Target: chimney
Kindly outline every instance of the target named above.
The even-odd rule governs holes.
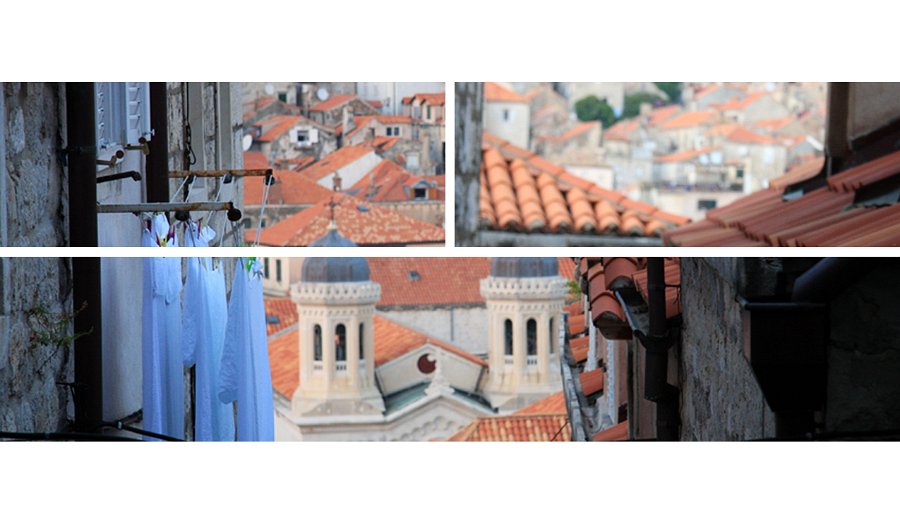
[[[351,129],[350,124],[352,120],[351,107],[349,103],[342,108],[342,132],[345,137]]]
[[[334,175],[333,178],[333,190],[336,192],[341,192],[342,190],[342,185],[341,187],[342,179],[337,171]]]

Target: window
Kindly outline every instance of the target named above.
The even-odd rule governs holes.
[[[314,327],[314,361],[322,361],[322,329],[317,323]]]
[[[394,135],[395,137],[400,136],[400,128],[398,127],[394,127]]]
[[[346,327],[342,324],[338,324],[335,329],[335,356],[337,361],[347,361],[346,331]]]
[[[526,334],[527,356],[533,356],[537,355],[537,327],[535,319],[529,319],[526,324]]]
[[[735,174],[737,179],[741,179],[741,181],[744,177],[744,168],[737,168],[736,170],[736,174]]]
[[[504,109],[503,112],[503,121],[506,122],[512,121],[511,120],[511,115],[510,110],[506,109]]]
[[[276,280],[277,282],[281,282],[282,278],[282,267],[281,260],[276,259],[275,263],[276,267]]]
[[[392,129],[391,127],[387,127],[386,131],[386,135],[390,137],[391,135],[392,137]]]
[[[427,106],[426,109],[426,118],[427,120],[431,120],[432,118],[432,110],[431,106]]]
[[[149,102],[149,84],[145,82],[96,82],[95,87],[96,125],[96,137],[98,149],[105,149],[121,147],[127,144],[137,144],[140,137],[149,137],[150,133]]]
[[[309,143],[310,139],[310,134],[308,130],[299,130],[298,128],[296,135],[296,140],[298,144],[305,144]]]
[[[269,263],[269,258],[264,258],[264,277],[269,280],[270,276]]]
[[[359,360],[361,361],[365,360],[365,346],[364,342],[365,338],[365,327],[364,323],[360,323],[358,332],[359,338],[358,342],[359,346]]]
[[[708,210],[716,208],[717,204],[717,200],[703,199],[699,199],[697,205],[697,209],[702,211],[704,210]]]
[[[549,320],[549,351],[551,354],[554,353],[554,342],[555,338],[554,323],[554,319],[551,317]]]
[[[513,325],[511,319],[506,319],[504,323],[504,354],[509,356],[513,355]]]
[[[415,188],[414,191],[414,198],[418,200],[422,200],[427,199],[427,188]]]

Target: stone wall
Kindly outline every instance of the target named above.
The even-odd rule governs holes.
[[[5,111],[1,122],[6,126],[6,172],[1,174],[7,176],[5,197],[7,201],[6,232],[10,246],[65,246],[68,242],[68,201],[67,178],[61,164],[59,152],[64,147],[65,133],[65,94],[64,83],[2,83]]]
[[[826,432],[893,430],[900,428],[900,378],[900,317],[900,302],[897,298],[897,290],[900,286],[900,273],[896,260],[873,270],[857,283],[839,295],[830,305],[831,334],[828,349],[828,388],[825,422]]]
[[[683,319],[680,356],[681,436],[682,440],[742,440],[774,437],[774,415],[767,405],[750,367],[742,353],[741,306],[736,300],[739,283],[745,276],[744,260],[737,258],[681,258],[681,276]]]
[[[0,314],[5,320],[5,331],[0,331],[0,394],[0,431],[53,432],[64,429],[73,418],[74,408],[71,395],[66,384],[74,381],[73,357],[68,339],[71,335],[72,285],[70,260],[56,258],[0,258],[3,270],[8,272],[8,281],[15,281],[12,285],[4,284],[0,290]],[[63,323],[58,329],[54,323]]]

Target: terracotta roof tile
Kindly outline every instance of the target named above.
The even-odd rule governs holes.
[[[328,99],[310,107],[309,110],[315,112],[328,111],[350,102],[355,99],[358,99],[356,95],[348,94],[334,94]]]
[[[334,213],[340,234],[360,246],[382,246],[435,243],[443,243],[445,235],[442,228],[407,216],[376,205],[366,206],[366,202],[342,193],[336,193]],[[259,244],[269,246],[306,246],[315,240],[325,235],[330,221],[331,209],[328,201],[322,201],[262,230]],[[246,232],[248,240],[255,239],[255,230]]]
[[[373,148],[362,145],[348,145],[334,151],[303,170],[302,172],[309,180],[317,181],[356,161],[370,153],[373,153]]]
[[[265,312],[267,319],[267,335],[270,336],[297,323],[298,319],[296,304],[289,298],[278,298],[266,297],[264,300]],[[277,322],[274,321],[270,322],[269,318],[277,319]]]
[[[243,154],[243,169],[265,169],[270,167],[269,162],[264,153],[257,151],[245,151]]]
[[[722,111],[731,110],[740,110],[744,109],[764,96],[766,96],[766,92],[757,92],[748,95],[742,98],[734,98],[725,103],[717,104],[713,104],[713,106]]]
[[[327,199],[334,192],[308,179],[301,173],[289,170],[275,170],[273,174],[275,181],[270,187],[267,201],[267,205],[310,205]],[[257,206],[261,204],[264,195],[265,177],[244,177],[243,181],[244,185],[244,206]]]
[[[660,234],[662,230],[687,223],[689,219],[664,212],[652,205],[627,199],[624,195],[602,188],[527,150],[513,146],[497,137],[484,134],[483,170],[479,205],[482,225],[494,229],[513,231],[535,231],[556,233],[569,231],[578,233],[632,235],[639,236]]]
[[[738,143],[753,144],[776,144],[778,141],[768,136],[756,133],[742,126],[739,126],[726,136],[727,141]]]
[[[539,415],[512,415],[492,417],[481,417],[476,419],[469,425],[456,434],[447,439],[448,441],[489,442],[542,442],[553,441],[563,442],[571,440],[571,430],[568,424],[568,417],[564,414],[555,414]]]
[[[411,195],[405,188],[410,180],[419,178],[390,160],[384,159],[348,190],[361,199],[378,202],[392,202],[407,201],[411,199]]]
[[[671,163],[688,161],[709,153],[713,151],[711,147],[701,148],[701,149],[682,151],[662,156],[657,157],[653,160],[658,163]]]
[[[494,82],[486,82],[484,85],[484,100],[491,102],[525,103],[529,103],[528,98],[519,94],[514,91]]]
[[[626,420],[611,427],[596,433],[592,439],[593,441],[598,442],[626,441],[628,434],[628,423]]]
[[[818,174],[824,166],[825,161],[825,157],[815,157],[794,166],[783,175],[777,178],[769,180],[769,187],[779,190],[783,190],[791,185],[811,178]]]
[[[666,120],[658,126],[662,129],[669,130],[687,128],[714,124],[718,118],[716,111],[706,110],[702,111],[693,111],[685,112]]]
[[[708,212],[706,220],[663,233],[664,241],[670,245],[693,246],[742,246],[759,245],[782,246],[900,246],[900,235],[894,234],[900,222],[900,204],[880,202],[881,207],[858,205],[854,207],[857,190],[900,175],[900,152],[894,152],[829,177],[825,186],[806,191],[798,197],[785,199],[781,193],[787,186],[813,177],[821,170],[820,160],[811,161],[800,169],[775,180],[771,187],[747,196],[723,207]]]
[[[636,117],[628,120],[621,120],[605,130],[603,136],[604,140],[623,141],[631,141],[631,133],[639,129],[640,127],[640,123]]]
[[[378,307],[399,306],[481,304],[485,301],[480,292],[480,280],[490,276],[490,258],[410,258],[368,258],[372,280],[381,283],[382,291]]]
[[[418,93],[408,99],[410,104],[417,99],[421,100],[429,105],[436,106],[441,106],[445,105],[445,92],[441,92],[437,93]]]
[[[590,121],[588,122],[582,122],[572,127],[561,134],[548,136],[535,136],[536,140],[551,142],[563,142],[568,141],[599,127],[601,122],[597,121]]]

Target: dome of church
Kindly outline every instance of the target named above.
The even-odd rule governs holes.
[[[547,258],[528,257],[524,258],[493,258],[491,262],[491,275],[495,277],[518,278],[543,277],[551,277],[559,275],[558,259],[554,258]]]
[[[301,277],[301,282],[318,283],[362,282],[370,280],[370,271],[367,261],[360,257],[335,257],[331,258],[316,257],[305,259],[302,266]],[[326,235],[312,242],[309,246],[316,247],[356,247],[355,243],[340,235],[335,228],[329,228]]]

